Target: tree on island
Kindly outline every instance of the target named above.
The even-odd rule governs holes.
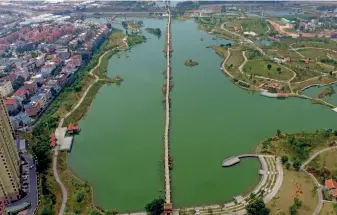
[[[155,199],[151,202],[146,205],[145,208],[146,212],[147,212],[152,215],[159,215],[163,213],[164,209],[164,199],[160,198],[159,199]]]
[[[272,67],[272,64],[268,63],[267,66],[267,67],[269,71]]]
[[[246,209],[248,213],[248,214],[253,215],[269,215],[270,211],[270,209],[266,208],[264,203],[262,199],[260,198],[259,198],[255,200],[248,205],[247,204]]]
[[[280,129],[277,129],[276,136],[279,136],[277,137],[281,136],[281,132]]]

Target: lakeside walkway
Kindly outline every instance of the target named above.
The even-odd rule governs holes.
[[[321,155],[320,154],[333,149],[337,149],[337,146],[333,146],[331,147],[325,148],[315,153],[306,161],[302,164],[301,169],[304,172],[311,177],[317,187],[318,203],[318,204],[314,212],[313,211],[313,215],[318,215],[323,205],[323,200],[324,202],[323,196],[322,189],[324,186],[319,183],[319,182],[314,175],[308,172],[305,168],[306,164],[307,165],[319,155]]]
[[[170,89],[170,72],[171,66],[170,68],[170,63],[171,51],[170,53],[171,39],[170,35],[171,33],[171,13],[169,8],[168,11],[168,18],[167,31],[166,52],[167,63],[166,76],[166,91],[165,95],[166,117],[165,121],[164,140],[164,162],[165,168],[164,166],[165,182],[165,206],[168,207],[172,208],[171,195],[170,179],[169,154],[169,138],[170,116],[170,101],[169,97]]]
[[[62,191],[62,202],[58,215],[64,215],[65,207],[66,209],[66,204],[68,199],[67,190],[60,178],[57,169],[57,165],[58,157],[60,149],[60,146],[56,146],[54,150],[53,161],[53,174]],[[99,58],[99,60],[96,66],[90,70],[89,75],[94,76],[95,78],[94,82],[89,85],[89,86],[83,94],[80,99],[77,103],[64,117],[60,119],[58,126],[59,129],[63,126],[64,120],[68,117],[81,105],[92,86],[100,80],[99,78],[94,72],[100,65],[103,58],[109,51],[106,51],[106,52],[102,54]],[[126,43],[127,37],[125,37],[124,39],[123,37],[123,42]],[[127,50],[129,48],[127,44],[127,46]],[[111,52],[112,51],[116,49],[112,49]],[[122,50],[124,49],[119,49]]]

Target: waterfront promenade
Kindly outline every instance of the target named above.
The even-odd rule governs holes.
[[[165,182],[165,200],[166,206],[170,207],[171,205],[171,194],[170,179],[169,158],[169,138],[170,116],[170,101],[169,97],[170,91],[170,68],[171,70],[170,64],[170,60],[171,52],[170,54],[171,39],[170,34],[171,28],[171,13],[169,8],[168,10],[168,14],[169,14],[168,18],[167,31],[166,52],[167,63],[166,74],[166,89],[165,96],[166,116],[165,121],[164,142],[164,162],[165,168],[164,166]]]

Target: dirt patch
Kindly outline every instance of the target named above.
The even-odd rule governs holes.
[[[289,214],[289,209],[293,203],[295,197],[302,201],[302,206],[298,210],[298,215],[303,215],[312,214],[316,207],[318,203],[318,199],[316,190],[313,182],[311,178],[303,172],[299,172],[291,170],[284,169],[284,177],[281,189],[277,194],[266,206],[271,209],[271,214]]]

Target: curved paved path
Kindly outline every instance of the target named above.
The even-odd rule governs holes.
[[[57,165],[59,150],[59,146],[56,146],[54,150],[53,163],[53,173],[55,178],[57,182],[61,188],[62,194],[62,202],[58,215],[64,215],[64,213],[66,205],[68,199],[67,190],[60,178],[57,169]],[[65,119],[71,115],[82,103],[86,96],[89,91],[96,82],[100,80],[98,76],[93,73],[100,65],[103,58],[109,51],[108,51],[107,51],[99,57],[99,60],[96,66],[90,70],[89,74],[95,77],[95,78],[94,82],[89,85],[89,86],[83,94],[77,104],[62,118],[61,118],[58,126],[59,128],[63,126],[64,119]],[[123,42],[125,42],[126,38],[127,37],[123,38]],[[115,50],[116,49],[112,49],[111,51]]]
[[[222,23],[221,28],[228,33],[232,34],[238,37],[244,41],[245,41],[250,44],[252,44],[255,48],[256,49],[260,52],[263,56],[267,54],[251,40],[246,38],[243,36],[237,33],[233,32],[229,30],[224,27],[225,23]]]
[[[319,155],[324,152],[328,151],[332,149],[337,149],[337,146],[333,146],[321,150],[315,153],[306,161],[305,161],[301,167],[301,170],[305,172],[307,174],[312,178],[314,182],[317,187],[318,200],[318,204],[314,212],[313,211],[313,215],[318,215],[322,207],[323,203],[322,186],[318,181],[315,176],[307,171],[306,172],[305,166],[307,165],[314,159]]]

